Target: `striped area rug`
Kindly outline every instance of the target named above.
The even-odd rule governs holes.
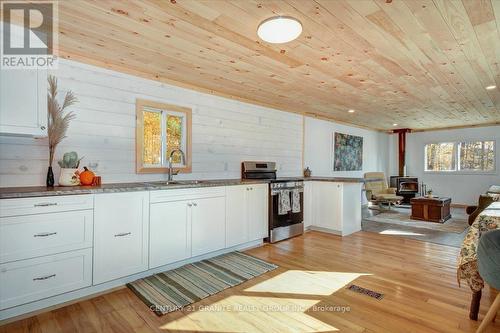
[[[126,285],[146,304],[159,316],[177,310],[228,288],[232,287],[277,268],[278,266],[240,252],[231,252],[216,257],[185,265],[176,269],[160,273],[133,282]]]

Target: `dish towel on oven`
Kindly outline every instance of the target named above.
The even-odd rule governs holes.
[[[300,204],[300,193],[299,189],[293,189],[292,192],[292,213],[300,213],[301,209]]]
[[[288,190],[281,190],[278,195],[278,215],[284,215],[288,213],[291,209],[290,196],[290,191]]]

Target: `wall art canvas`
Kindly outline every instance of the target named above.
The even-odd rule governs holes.
[[[362,170],[363,156],[363,137],[334,132],[334,171],[358,171]]]

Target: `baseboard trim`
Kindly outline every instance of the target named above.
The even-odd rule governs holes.
[[[124,288],[127,283],[161,272],[176,268],[186,264],[217,256],[217,255],[237,250],[246,250],[257,247],[262,246],[263,240],[256,240],[228,248],[169,264],[118,279],[91,286],[32,302],[6,309],[0,311],[0,326],[12,322],[26,318],[92,298]]]
[[[453,208],[465,208],[471,205],[456,203],[451,203],[450,207],[451,206]]]

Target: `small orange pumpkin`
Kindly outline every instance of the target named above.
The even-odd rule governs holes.
[[[91,185],[95,176],[95,174],[86,167],[84,167],[84,171],[80,173],[80,181],[81,185]]]

